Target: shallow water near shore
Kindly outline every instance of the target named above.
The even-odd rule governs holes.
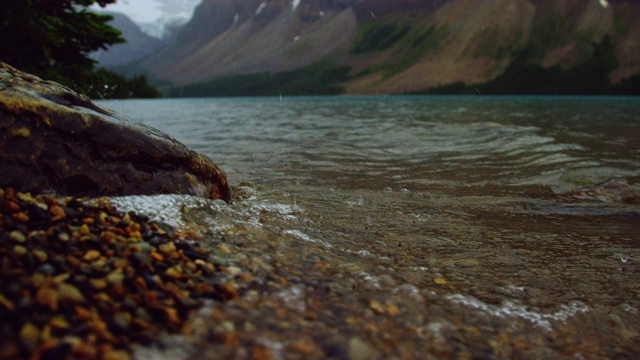
[[[204,306],[194,319],[190,338],[166,337],[163,346],[141,349],[138,357],[157,356],[259,357],[261,349],[274,358],[422,358],[461,357],[504,358],[632,358],[640,352],[640,205],[640,100],[632,98],[514,97],[306,97],[103,101],[99,104],[158,129],[211,158],[226,171],[234,190],[234,204],[176,195],[116,198],[112,201],[123,210],[135,210],[176,226],[195,225],[205,232],[204,242],[225,250],[220,257],[230,279],[248,271],[252,278],[239,285],[241,300]],[[223,334],[237,334],[234,341]],[[197,319],[214,319],[210,324]]]

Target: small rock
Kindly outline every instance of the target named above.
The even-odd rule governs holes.
[[[375,356],[377,352],[370,344],[358,337],[354,337],[350,339],[348,348],[349,360],[366,360],[370,359]]]
[[[124,311],[120,311],[113,315],[112,322],[115,326],[123,330],[127,330],[129,327],[131,323],[132,317],[130,313]]]
[[[24,346],[31,351],[35,350],[38,344],[40,336],[40,330],[36,326],[29,322],[29,323],[24,324],[20,331],[20,338]]]
[[[371,300],[370,303],[369,308],[378,314],[383,314],[385,313],[385,309],[381,302],[377,300]]]
[[[90,279],[89,282],[93,288],[97,290],[101,290],[107,287],[109,284],[106,279]]]
[[[108,349],[103,355],[102,359],[105,360],[129,360],[131,359],[131,355],[123,350]]]
[[[90,230],[87,224],[84,224],[80,226],[78,230],[81,235],[88,235],[90,234]]]
[[[106,279],[110,284],[115,285],[121,285],[125,277],[122,271],[122,269],[116,269],[107,275]]]
[[[158,247],[161,252],[168,255],[172,254],[176,252],[176,248],[174,243],[172,242],[168,242],[164,244],[163,244]]]
[[[83,260],[90,262],[95,260],[99,258],[101,255],[99,251],[93,249],[88,251],[87,251],[83,257]]]
[[[17,230],[13,230],[9,235],[9,238],[14,241],[20,243],[24,243],[26,240],[26,236],[21,232]]]
[[[54,221],[56,221],[62,219],[66,217],[66,213],[65,212],[61,207],[57,205],[54,205],[49,208],[49,209],[50,212],[53,216],[51,220]]]
[[[37,249],[35,250],[33,250],[33,254],[39,261],[43,263],[47,261],[48,257],[47,253],[41,250]]]
[[[28,251],[26,247],[19,245],[15,245],[13,248],[14,253],[21,256],[26,254]]]
[[[58,292],[58,296],[59,300],[64,301],[78,302],[82,302],[86,299],[84,297],[78,288],[70,284],[63,283],[59,285]]]
[[[433,279],[434,283],[439,285],[443,285],[447,284],[447,280],[442,277],[437,277]]]

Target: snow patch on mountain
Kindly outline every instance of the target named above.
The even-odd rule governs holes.
[[[293,0],[292,3],[292,12],[295,12],[296,10],[299,6],[301,2],[301,0]]]
[[[262,13],[262,12],[267,5],[267,1],[262,1],[264,2],[260,3],[255,13],[256,16]]]
[[[185,16],[163,16],[152,22],[138,23],[138,24],[142,31],[151,36],[160,39],[164,39],[168,27],[178,27],[183,25],[189,21],[189,17]]]

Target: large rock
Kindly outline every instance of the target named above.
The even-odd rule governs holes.
[[[54,82],[46,81],[18,70],[4,63],[0,63],[0,186],[36,193],[52,190],[61,195],[91,196],[175,193],[196,195],[216,199],[230,200],[230,192],[224,172],[207,157],[190,150],[177,141],[155,129],[133,121],[93,103],[90,99]]]

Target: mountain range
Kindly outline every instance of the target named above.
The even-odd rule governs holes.
[[[196,9],[192,18],[178,33],[174,41],[134,65],[164,85],[165,93],[175,96],[306,94],[331,93],[361,94],[448,93],[567,93],[571,94],[638,93],[640,82],[640,2],[628,0],[290,0],[203,0]]]
[[[133,62],[156,52],[164,46],[165,42],[142,31],[139,25],[132,21],[130,18],[123,14],[115,12],[101,12],[113,16],[109,24],[122,32],[122,35],[128,42],[111,46],[107,51],[103,50],[98,51],[92,54],[92,58],[98,61],[101,66],[110,67],[127,64]]]

